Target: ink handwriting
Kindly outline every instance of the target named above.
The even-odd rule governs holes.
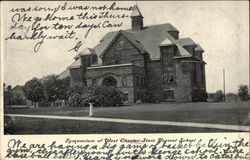
[[[86,159],[92,159],[99,160],[103,159],[108,160],[115,159],[119,160],[128,159],[139,159],[143,160],[156,159],[168,159],[172,160],[181,159],[249,159],[250,157],[248,147],[249,149],[249,142],[243,138],[230,141],[223,141],[216,139],[209,139],[208,141],[201,139],[191,139],[187,138],[175,139],[166,139],[162,138],[154,139],[150,139],[146,138],[142,139],[114,139],[110,138],[98,139],[73,140],[68,138],[63,142],[54,141],[45,143],[27,143],[19,139],[10,139],[7,145],[8,149],[6,151],[5,158],[45,158],[68,159],[77,159],[81,160]]]
[[[9,34],[5,38],[6,41],[15,41],[19,40],[30,41],[36,41],[36,42],[33,48],[33,52],[38,52],[46,42],[46,41],[51,40],[55,41],[58,40],[62,40],[68,43],[74,39],[87,39],[89,35],[93,32],[102,32],[102,29],[112,29],[110,28],[118,29],[123,26],[123,19],[130,18],[131,11],[133,10],[134,6],[121,6],[114,2],[108,5],[108,4],[92,6],[88,5],[76,5],[72,2],[62,2],[61,4],[52,7],[48,5],[44,6],[37,6],[23,7],[11,8],[8,13],[11,14],[10,25],[8,26]],[[79,41],[73,48],[67,49],[67,51],[73,51],[78,52],[81,46],[82,46],[82,42]]]

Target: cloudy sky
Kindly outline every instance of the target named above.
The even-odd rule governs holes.
[[[180,37],[190,37],[202,46],[205,51],[204,58],[207,64],[206,69],[207,92],[214,92],[222,88],[222,73],[223,67],[226,71],[226,87],[227,92],[237,92],[237,89],[240,84],[249,84],[249,6],[247,1],[233,2],[228,2],[224,1],[220,2],[204,2],[200,1],[194,2],[187,1],[167,2],[148,2],[138,1],[137,3],[144,17],[144,26],[166,23],[170,23],[180,31]],[[38,52],[34,53],[33,48],[37,41],[23,40],[24,41],[13,40],[11,41],[2,41],[3,49],[3,66],[4,82],[13,86],[18,85],[22,85],[34,76],[39,78],[48,74],[58,74],[65,70],[73,61],[73,57],[77,54],[73,52],[67,52],[78,42],[75,40],[46,40]],[[5,1],[2,6],[2,23],[3,39],[11,34],[9,29],[12,24],[11,18],[14,15],[8,11],[13,7],[46,6],[55,7],[59,4],[63,4],[63,2],[9,2]],[[89,47],[92,48],[98,43],[104,34],[115,29],[97,29],[91,31],[86,40],[84,37],[86,30],[78,30],[76,37],[85,43],[81,48]],[[95,2],[68,2],[69,5],[103,5],[104,2]],[[131,22],[130,18],[126,18],[122,20],[123,24],[120,29],[126,29],[130,28]],[[124,7],[132,6],[136,3],[131,1],[127,2],[117,2],[117,5]],[[59,12],[60,15],[74,15],[80,12]],[[49,12],[32,12],[33,15],[38,14],[42,17]],[[120,24],[120,20],[112,20],[111,22]],[[105,4],[109,5],[113,2],[105,2]],[[130,15],[130,12],[123,13]],[[78,21],[69,23],[78,23]]]

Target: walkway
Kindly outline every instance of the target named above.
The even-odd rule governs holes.
[[[73,120],[92,121],[113,122],[120,123],[138,124],[157,125],[171,126],[188,127],[207,128],[220,129],[224,130],[241,131],[250,131],[250,126],[234,125],[215,124],[205,123],[200,123],[186,122],[182,122],[164,121],[160,121],[142,120],[122,119],[111,118],[107,118],[89,117],[76,117],[64,116],[44,115],[32,115],[12,114],[5,114],[4,116],[18,117],[37,118],[56,119],[69,120]]]

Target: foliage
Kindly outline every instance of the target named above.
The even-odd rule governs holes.
[[[214,101],[218,102],[222,102],[224,97],[224,94],[222,90],[220,90],[216,91],[216,93],[214,95]]]
[[[94,104],[95,107],[104,106],[118,106],[122,104],[123,94],[120,90],[117,89],[112,87],[96,86],[92,86],[90,87],[86,87],[82,89],[82,91],[75,89],[75,91],[70,98],[70,103],[75,106],[79,107],[84,106],[88,106],[90,102],[91,103],[95,103]]]
[[[44,93],[43,86],[41,80],[37,79],[38,78],[34,78],[30,80],[25,83],[24,87],[24,91],[26,98],[34,102],[39,102],[43,100],[45,98]]]
[[[16,132],[17,131],[16,126],[16,121],[15,117],[6,117],[4,121],[4,134],[12,134]]]
[[[153,94],[153,92],[150,92],[150,91],[146,93],[145,99],[143,99],[143,102],[150,103],[157,103],[159,101],[156,95]]]
[[[243,101],[248,101],[249,99],[248,90],[248,86],[246,85],[240,85],[238,90],[238,94],[242,102]]]
[[[195,102],[206,102],[207,101],[208,95],[206,91],[204,90],[196,89],[198,90],[194,90],[193,93],[193,97],[192,101]]]
[[[57,76],[53,74],[42,78],[42,81],[44,89],[45,97],[47,102],[53,102],[57,100],[67,100],[69,96],[69,90],[70,86],[69,77],[62,79],[58,79],[58,76]]]
[[[239,97],[238,94],[232,93],[227,93],[226,96],[226,101],[233,101],[234,102],[239,101]]]

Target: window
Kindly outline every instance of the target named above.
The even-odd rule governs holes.
[[[92,79],[92,85],[95,86],[97,85],[97,79]]]
[[[128,100],[128,92],[124,92],[123,95],[123,102],[127,102]]]
[[[118,41],[117,46],[116,44],[116,49],[124,49],[125,45],[125,42],[123,41]]]
[[[140,85],[143,86],[144,86],[143,81],[143,77],[141,77],[140,80]]]
[[[136,85],[139,86],[140,85],[139,78],[137,75],[136,80]]]
[[[140,91],[137,91],[137,99],[140,99]]]
[[[169,71],[169,72],[164,73],[164,83],[174,83],[175,81],[174,72],[173,71]]]
[[[205,65],[201,64],[201,81],[203,85],[204,83],[205,78],[204,75],[204,66]]]
[[[193,78],[192,76],[193,80],[193,83],[196,84],[197,82],[197,70],[196,66],[197,68],[196,63],[193,63]]]
[[[167,100],[174,100],[174,90],[170,89],[171,90],[164,90],[163,95],[164,93],[164,98]]]
[[[122,79],[122,86],[127,86],[127,76],[123,76]]]

